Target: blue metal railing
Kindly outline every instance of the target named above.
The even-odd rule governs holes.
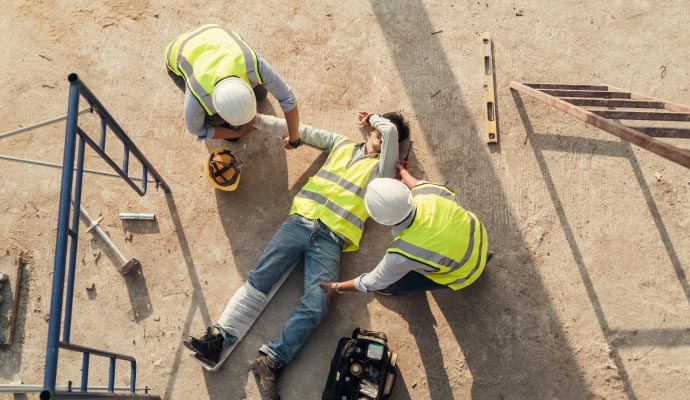
[[[154,179],[158,188],[159,184],[167,194],[171,191],[169,187],[124,131],[100,102],[75,74],[69,74],[68,79],[70,85],[60,194],[53,281],[45,365],[44,388],[40,395],[40,399],[45,400],[53,398],[97,398],[112,397],[136,399],[159,399],[159,397],[146,394],[136,394],[136,360],[132,357],[76,345],[70,343],[70,335],[79,220],[79,213],[84,165],[84,152],[86,143],[98,154],[142,197],[146,192],[149,173]],[[56,382],[59,348],[82,353],[82,377],[79,391],[68,390],[66,391],[56,390]],[[107,393],[93,393],[87,391],[90,355],[106,357],[110,360],[109,382]],[[79,105],[80,96],[84,97],[91,107],[101,118],[101,132],[100,143],[96,144],[78,125]],[[105,152],[106,134],[108,126],[124,145],[123,165],[121,169]],[[116,359],[130,361],[130,385],[129,392],[115,392],[114,385]],[[143,174],[141,189],[128,175],[130,153],[142,164]],[[68,238],[70,238],[69,267],[67,277],[67,291],[65,296],[65,267],[67,254]],[[59,341],[59,332],[62,321],[63,295],[65,299],[63,334],[63,340]],[[76,174],[73,174],[77,134],[79,136]],[[74,203],[71,228],[68,224],[71,209],[70,202]],[[73,176],[77,175],[72,199]]]

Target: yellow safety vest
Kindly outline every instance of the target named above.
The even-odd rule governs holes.
[[[325,163],[316,175],[312,176],[299,193],[295,196],[290,214],[298,214],[310,219],[318,219],[332,230],[346,238],[350,242],[343,252],[355,251],[359,248],[359,244],[363,231],[365,222],[369,215],[364,204],[364,196],[368,183],[377,176],[379,159],[377,155],[361,159],[349,166],[356,144],[347,138],[342,138],[336,142]]]
[[[213,89],[220,80],[232,76],[239,77],[253,87],[263,83],[258,70],[258,62],[256,54],[237,33],[223,28],[217,25],[207,24],[194,29],[182,35],[170,43],[165,50],[167,67],[177,75],[183,77],[189,89],[210,116],[217,113],[213,105],[212,98]]]
[[[471,284],[480,276],[484,269],[488,250],[488,236],[482,223],[471,213],[460,207],[455,200],[455,194],[444,186],[429,184],[421,184],[412,189],[414,203],[416,207],[416,214],[413,222],[396,237],[387,252],[400,254],[429,266],[429,270],[419,272],[435,282],[449,287],[455,291]]]

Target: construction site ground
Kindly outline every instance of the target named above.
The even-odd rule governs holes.
[[[237,31],[282,75],[297,95],[302,122],[359,140],[364,137],[356,122],[357,111],[401,111],[410,120],[412,147],[409,169],[417,176],[455,189],[459,203],[476,214],[487,227],[494,257],[479,281],[467,289],[394,297],[349,293],[340,296],[280,379],[283,399],[320,399],[337,340],[359,326],[385,332],[399,357],[399,375],[392,399],[686,399],[690,382],[690,176],[688,170],[534,100],[510,92],[509,81],[607,84],[682,104],[690,104],[690,13],[687,1],[377,1],[221,2],[4,0],[0,17],[0,29],[6,56],[0,67],[0,133],[67,113],[68,73],[76,72],[113,115],[171,187],[169,196],[152,188],[141,198],[120,179],[85,173],[82,202],[125,255],[140,260],[141,268],[125,278],[118,273],[119,261],[80,223],[71,343],[135,356],[138,364],[137,384],[166,399],[260,399],[260,394],[248,366],[263,342],[273,339],[302,294],[302,269],[293,273],[220,372],[204,372],[181,343],[186,334],[198,335],[220,315],[228,299],[244,282],[261,251],[288,214],[293,196],[326,159],[316,150],[304,147],[286,152],[274,136],[256,130],[236,143],[195,141],[184,127],[182,94],[166,73],[163,51],[171,39],[202,23],[217,23]],[[14,343],[0,352],[0,383],[43,384],[61,175],[59,169],[0,159],[0,254],[25,257]],[[65,122],[0,140],[0,154],[62,164]],[[480,33],[491,31],[496,67],[499,145],[485,144]],[[345,281],[374,268],[391,239],[388,229],[369,220],[360,251],[343,255],[340,277]],[[244,162],[239,189],[231,193],[214,190],[202,176],[202,165],[212,148],[227,146]],[[61,351],[57,385],[80,382],[81,356]],[[90,385],[107,385],[108,360],[92,357]],[[109,167],[91,150],[86,150],[86,168],[109,172]],[[99,120],[85,113],[79,124],[98,141]],[[119,212],[155,213],[156,221],[120,221]],[[282,116],[278,103],[270,95],[258,112]],[[129,384],[128,365],[117,364],[116,386]],[[119,162],[123,150],[111,135],[107,150]],[[671,143],[690,148],[689,139],[668,139]],[[140,176],[140,168],[131,160],[130,175]]]

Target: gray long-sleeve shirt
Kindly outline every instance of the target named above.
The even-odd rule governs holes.
[[[369,119],[370,124],[381,133],[382,139],[378,177],[383,177],[394,178],[396,174],[396,164],[398,160],[399,151],[398,146],[398,135],[397,128],[388,120],[373,113]],[[322,150],[326,153],[330,152],[337,140],[346,136],[315,128],[305,124],[300,124],[299,130],[301,139],[303,143]],[[271,133],[279,137],[284,137],[288,136],[286,120],[267,115],[257,114],[254,124],[255,128]],[[373,156],[365,154],[365,148],[364,143],[360,143],[355,150],[350,165],[362,158]]]
[[[294,109],[297,103],[295,96],[291,89],[274,69],[261,57],[257,54],[258,67],[261,78],[265,87],[278,101],[283,112],[286,113]],[[184,114],[187,130],[191,133],[197,136],[197,140],[211,139],[215,133],[215,127],[205,123],[207,113],[187,86],[185,90],[184,109]]]

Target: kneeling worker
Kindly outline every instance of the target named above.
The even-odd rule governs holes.
[[[287,123],[288,135],[283,141],[285,149],[292,149],[299,146],[299,115],[296,99],[292,91],[273,68],[236,33],[216,25],[207,24],[196,28],[182,35],[169,44],[165,49],[166,63],[170,75],[178,86],[185,91],[184,114],[187,128],[190,133],[197,135],[199,140],[210,138],[234,141],[254,129],[254,121],[256,114],[256,101],[265,99],[268,90],[279,102]]]
[[[393,231],[394,240],[388,249],[386,254],[374,270],[346,282],[324,282],[320,285],[327,289],[329,302],[333,300],[336,294],[345,291],[377,292],[381,294],[405,295],[414,292],[448,288],[458,290],[470,285],[481,275],[489,258],[487,233],[483,225],[474,214],[461,208],[456,202],[455,194],[444,186],[417,180],[405,169],[398,165],[403,182],[388,178],[379,178],[370,183],[365,196],[366,207],[371,217],[380,224],[394,226]]]

